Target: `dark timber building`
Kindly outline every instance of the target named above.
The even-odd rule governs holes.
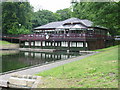
[[[93,22],[90,21],[85,19],[86,20],[82,20],[77,18],[71,18],[63,21],[53,22],[52,22],[45,25],[34,28],[34,34],[24,35],[23,35],[19,38],[20,42],[24,42],[24,47],[30,47],[30,48],[34,47],[45,48],[49,49],[50,48],[63,49],[70,50],[74,49],[79,50],[91,50],[103,48],[111,45],[112,43],[110,42],[114,39],[112,37],[107,34],[109,33],[107,28],[99,27],[98,26],[94,27],[93,26]]]

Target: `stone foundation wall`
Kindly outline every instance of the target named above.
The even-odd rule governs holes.
[[[19,47],[19,45],[17,44],[6,44],[4,45],[0,45],[0,49],[18,49]]]

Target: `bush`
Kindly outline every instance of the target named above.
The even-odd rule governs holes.
[[[8,33],[11,34],[17,35],[22,34],[27,34],[31,33],[31,31],[27,29],[23,26],[21,28],[17,28],[14,26],[13,25],[12,29],[8,30]]]

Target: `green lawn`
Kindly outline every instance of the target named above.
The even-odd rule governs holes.
[[[12,44],[6,41],[0,41],[0,45],[10,44]]]
[[[12,47],[17,47],[15,45],[16,44],[5,41],[0,40],[0,46],[2,49],[5,48],[3,49],[8,48],[10,48],[8,47],[14,45],[14,46]],[[4,50],[0,50],[0,56],[3,55],[14,54],[15,51],[11,51],[7,50],[9,51],[5,50],[4,52]]]
[[[118,86],[118,52],[118,46],[114,46],[109,48],[98,50],[101,51],[101,52],[95,55],[85,58],[81,60],[77,61],[67,64],[54,68],[50,70],[45,71],[38,74],[36,75],[43,76],[43,84],[41,84],[40,83],[39,88],[117,88]]]

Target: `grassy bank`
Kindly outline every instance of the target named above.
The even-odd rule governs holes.
[[[41,73],[37,74],[38,75],[43,76],[43,84],[39,85],[40,88],[117,88],[118,86],[118,80],[117,82],[118,76],[118,46],[114,46],[116,47],[112,47],[104,49],[103,49],[97,51],[101,51],[101,52],[97,54],[83,59],[79,61],[77,61],[57,67],[47,71],[45,71]]]
[[[17,44],[10,43],[6,41],[0,41],[0,56],[3,55],[14,54],[18,52],[16,51],[11,50],[13,51],[8,50],[10,49],[15,49],[19,48],[19,45]],[[2,49],[6,49],[7,50],[2,50]]]
[[[5,44],[9,45],[7,44],[13,44],[6,41],[0,41],[0,45],[7,45]]]

